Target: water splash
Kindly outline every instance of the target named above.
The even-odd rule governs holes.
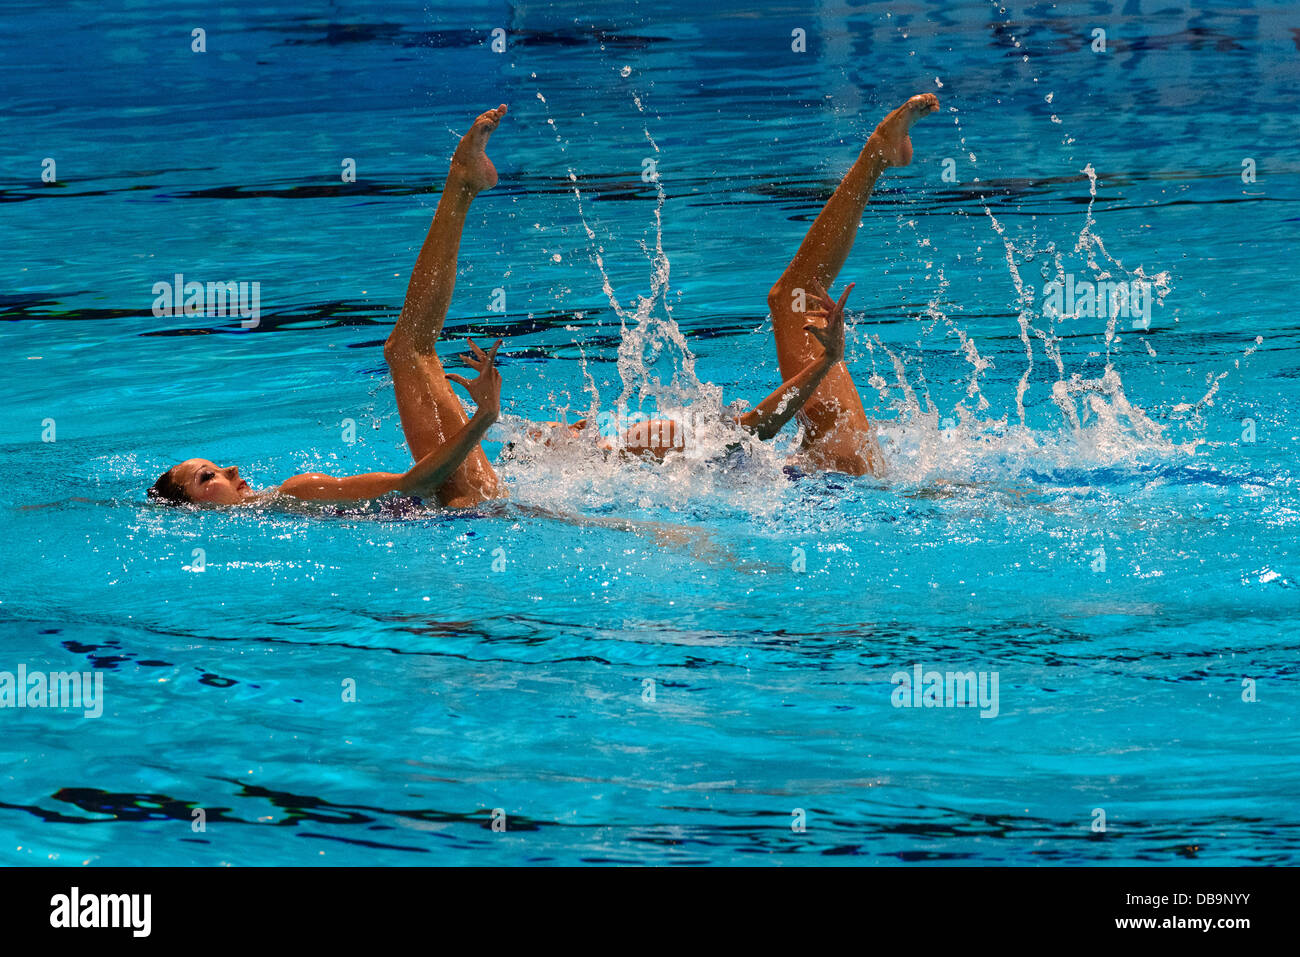
[[[750,514],[778,508],[782,498],[770,480],[789,454],[788,443],[762,443],[733,423],[734,411],[724,407],[721,387],[698,377],[694,352],[674,318],[668,301],[672,263],[663,244],[663,210],[667,195],[657,162],[662,153],[644,118],[646,110],[641,94],[633,88],[627,94],[641,119],[642,133],[651,153],[642,162],[641,180],[655,189],[655,200],[649,228],[654,238],[639,243],[648,267],[648,293],[638,293],[625,305],[611,277],[606,248],[589,218],[579,170],[570,164],[567,171],[568,186],[604,296],[619,323],[618,371],[622,389],[609,408],[603,408],[598,387],[586,364],[586,354],[578,342],[585,389],[590,398],[585,414],[608,439],[646,418],[667,418],[687,427],[684,454],[669,456],[665,462],[639,462],[598,450],[589,431],[575,437],[563,429],[540,432],[528,421],[506,415],[498,428],[512,445],[500,467],[514,490],[529,501],[558,507],[579,502],[591,510],[622,504],[687,511],[703,502],[739,499]],[[548,121],[564,151],[565,142],[547,108]],[[627,80],[631,70],[619,72]]]
[[[1183,458],[1194,452],[1198,442],[1170,439],[1168,417],[1210,405],[1226,372],[1213,378],[1199,403],[1180,403],[1155,416],[1127,396],[1118,360],[1124,335],[1150,329],[1150,314],[1126,329],[1120,322],[1128,317],[1118,300],[1109,297],[1095,317],[1105,321],[1094,335],[1098,348],[1077,359],[1062,347],[1090,340],[1066,325],[1091,315],[1080,307],[1049,308],[1045,291],[1055,283],[1125,284],[1151,289],[1152,305],[1162,308],[1173,287],[1168,271],[1128,267],[1106,247],[1095,216],[1099,177],[1089,162],[1080,171],[1088,182],[1088,203],[1078,233],[1065,242],[1015,237],[981,194],[983,213],[1002,246],[1025,366],[1008,397],[1015,415],[994,413],[985,374],[995,365],[952,314],[946,299],[952,286],[932,238],[920,233],[913,218],[899,223],[910,228],[934,289],[917,318],[924,326],[922,338],[940,331],[956,340],[954,353],[965,365],[962,394],[953,401],[931,394],[923,352],[887,346],[878,335],[865,336],[860,377],[876,390],[891,415],[878,425],[893,485],[949,480],[1010,481],[1063,468],[1136,467],[1139,462]],[[618,367],[622,388],[614,404],[637,415],[669,415],[687,408],[706,411],[719,424],[694,436],[707,455],[671,456],[665,464],[644,466],[602,456],[589,442],[556,440],[539,455],[537,443],[514,450],[510,477],[546,494],[571,494],[577,486],[589,506],[611,506],[619,501],[693,509],[701,498],[716,495],[737,506],[762,512],[779,506],[781,494],[771,495],[772,476],[796,449],[798,434],[763,445],[724,422],[721,389],[697,377],[694,356],[667,303],[671,265],[662,240],[665,187],[658,170],[659,147],[650,131],[640,92],[628,91],[651,153],[643,181],[654,186],[653,241],[640,243],[649,267],[648,291],[624,305],[607,268],[606,251],[590,221],[577,169],[568,168],[569,185],[606,301],[620,321]],[[1060,417],[1055,427],[1030,422],[1030,398],[1047,377],[1048,398]],[[955,108],[951,108],[960,146],[977,173],[977,159]],[[599,392],[582,356],[592,417],[602,412]],[[743,467],[726,458],[727,448],[741,446]],[[1042,300],[1029,273],[1035,262],[1044,287]],[[1138,336],[1148,359],[1157,357],[1150,340]],[[513,427],[517,435],[527,431],[522,421]]]
[[[655,186],[656,199],[652,215],[653,249],[641,242],[649,267],[649,295],[638,294],[630,305],[624,305],[617,294],[605,260],[605,249],[588,219],[577,169],[570,165],[567,174],[577,214],[590,245],[592,260],[600,274],[601,290],[620,323],[618,368],[623,387],[616,403],[618,408],[654,414],[665,408],[679,408],[698,403],[714,406],[716,412],[721,412],[720,389],[698,378],[695,369],[695,356],[671,314],[672,308],[667,299],[672,264],[663,246],[663,209],[667,194],[656,164],[661,151],[643,120],[642,132],[654,155],[642,168],[642,180]],[[639,94],[632,90],[630,96],[639,114],[646,112]],[[588,415],[595,416],[600,413],[599,394],[593,390],[593,402]],[[661,369],[665,364],[671,370],[666,383]],[[547,123],[556,128],[553,118],[548,116]],[[537,96],[545,106],[545,99],[540,92]]]

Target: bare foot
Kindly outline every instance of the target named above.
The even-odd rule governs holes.
[[[473,192],[491,188],[497,184],[498,178],[495,167],[485,152],[488,139],[498,126],[508,107],[502,103],[498,108],[485,112],[476,118],[470,129],[461,140],[452,158],[448,177]]]
[[[926,93],[912,97],[882,120],[868,141],[867,148],[881,157],[886,166],[906,166],[911,162],[913,150],[909,135],[910,128],[918,119],[939,109],[939,100],[934,94]]]

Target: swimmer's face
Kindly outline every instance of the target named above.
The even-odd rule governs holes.
[[[191,502],[198,504],[237,504],[244,501],[253,494],[247,482],[240,478],[238,468],[234,466],[222,468],[208,460],[195,458],[185,461],[174,467],[172,474],[174,479],[186,492]]]

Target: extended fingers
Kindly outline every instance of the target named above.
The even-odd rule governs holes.
[[[833,307],[834,301],[822,284],[818,280],[814,279],[809,283],[815,298],[828,308]]]
[[[446,373],[445,377],[450,381],[460,384],[468,389],[471,383],[461,375],[454,373]]]
[[[467,338],[467,342],[473,354],[465,357],[466,364],[481,372],[486,368],[494,364],[498,348],[503,344],[503,339],[498,338],[486,353],[471,339]]]

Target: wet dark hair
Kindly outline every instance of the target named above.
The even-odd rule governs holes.
[[[147,494],[149,499],[162,501],[172,504],[186,504],[192,501],[185,487],[178,482],[174,475],[175,465],[161,475],[148,490]]]

